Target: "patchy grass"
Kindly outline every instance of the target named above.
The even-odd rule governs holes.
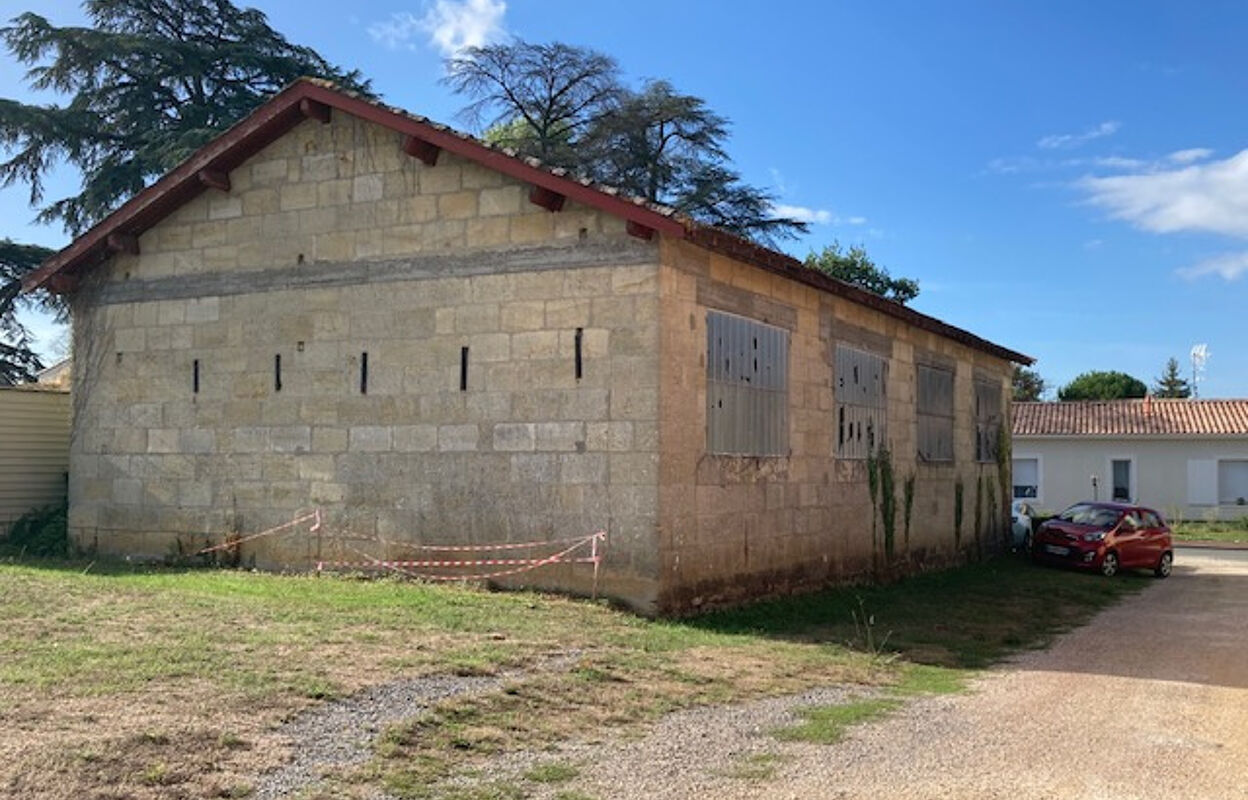
[[[785,760],[784,756],[772,753],[756,753],[747,756],[731,766],[718,773],[725,777],[740,780],[754,782],[763,782],[769,780],[775,776],[778,766]]]
[[[1248,544],[1248,515],[1237,520],[1212,522],[1191,521],[1171,522],[1172,535],[1176,541],[1208,541],[1230,543]]]
[[[423,674],[497,675],[572,654],[569,668],[521,671],[500,693],[449,698],[421,717],[390,728],[376,741],[374,760],[360,770],[329,776],[351,796],[381,788],[402,798],[519,797],[550,781],[531,776],[508,784],[458,781],[505,751],[540,749],[568,739],[593,740],[681,708],[738,701],[834,683],[893,688],[889,701],[917,692],[956,691],[966,669],[980,668],[1014,649],[1036,646],[1145,582],[1127,577],[1115,580],[1032,567],[1006,559],[882,587],[831,591],[683,621],[649,621],[597,604],[530,593],[502,593],[394,581],[76,564],[0,564],[0,741],[14,742],[0,770],[0,785],[51,798],[69,798],[109,791],[143,799],[170,796],[230,796],[249,790],[258,772],[286,757],[272,729],[297,709],[368,686]],[[549,765],[547,778],[568,766]]]
[[[569,764],[554,762],[534,766],[524,774],[525,779],[532,782],[547,784],[553,784],[566,783],[581,774],[579,768]]]
[[[753,605],[745,608],[708,615],[689,624],[708,630],[754,635],[789,642],[840,643],[851,647],[866,648],[861,624],[854,623],[860,605],[874,621],[874,642],[885,641],[885,646],[907,662],[972,670],[986,667],[1013,651],[1042,646],[1056,635],[1087,620],[1100,609],[1149,584],[1146,579],[1132,574],[1111,580],[1064,570],[1033,566],[1018,558],[999,558],[980,564],[918,576],[889,586],[840,589]]]
[[[808,707],[799,712],[803,722],[772,732],[781,741],[801,741],[823,744],[833,744],[841,740],[851,726],[884,716],[903,706],[905,698],[921,695],[958,693],[964,691],[968,680],[974,674],[971,670],[912,664],[904,666],[898,683],[884,689],[881,696],[868,697],[836,705]]]
[[[846,730],[851,726],[880,716],[901,706],[902,701],[894,698],[871,698],[837,705],[810,707],[801,710],[802,722],[794,726],[774,731],[777,738],[787,741],[803,741],[821,744],[833,744],[841,740]]]
[[[858,592],[858,606],[866,611],[871,627],[864,626],[862,610],[850,614],[850,624],[838,618],[829,606],[835,593],[827,593],[795,608],[796,598],[773,603],[800,621],[789,635],[843,636],[847,642],[874,643],[883,638],[899,657],[897,681],[874,695],[839,705],[811,707],[801,711],[802,722],[773,732],[782,740],[832,744],[840,740],[851,726],[885,716],[903,705],[904,697],[962,692],[974,672],[1021,648],[1042,646],[1055,635],[1078,624],[1127,593],[1141,590],[1149,581],[1129,574],[1113,580],[1030,566],[1014,559],[1000,559],[983,564],[919,577],[895,586],[867,588]],[[748,625],[762,609],[745,609],[711,622],[733,628]]]

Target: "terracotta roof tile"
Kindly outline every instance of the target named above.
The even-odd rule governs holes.
[[[1248,399],[1206,399],[1192,400],[1146,398],[1131,400],[1069,402],[1020,402],[1013,405],[1013,435],[1017,437],[1042,436],[1248,436]]]

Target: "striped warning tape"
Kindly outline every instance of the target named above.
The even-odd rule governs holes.
[[[318,562],[324,567],[347,568],[369,566],[388,568],[393,567],[411,568],[426,567],[448,567],[461,568],[485,566],[543,565],[551,562],[546,558],[541,559],[489,559],[465,561],[409,560],[330,561]],[[562,563],[591,563],[595,560],[592,556],[573,559],[562,559]]]
[[[236,548],[241,544],[276,534],[288,529],[292,529],[304,523],[311,521],[313,525],[308,531],[313,532],[319,531],[321,524],[321,513],[319,508],[308,514],[297,517],[285,523],[248,536],[233,540],[227,541],[219,545],[206,547],[198,551],[195,555],[199,555]]]
[[[388,569],[419,579],[434,581],[488,580],[518,574],[556,563],[593,564],[593,596],[596,597],[602,554],[600,545],[605,545],[607,535],[605,531],[598,531],[587,536],[517,543],[504,543],[473,545],[439,545],[389,541],[378,537],[329,536],[329,540],[363,557],[360,561],[334,560],[318,560],[316,567],[318,575],[326,568],[375,568]],[[430,559],[378,559],[346,542],[364,541],[416,551],[455,552],[484,552],[509,551],[570,544],[565,549],[544,558],[499,558],[462,560]],[[287,522],[250,535],[198,550],[199,555],[237,548],[245,543],[294,530],[305,523],[312,523],[307,531],[315,533],[322,531],[322,510],[318,508],[309,513],[298,516]],[[439,574],[410,572],[412,568],[463,569],[496,566],[510,567],[509,569],[480,573]],[[574,552],[589,545],[591,551],[589,556],[571,556]]]
[[[447,581],[490,580],[528,572],[544,566],[560,563],[589,563],[593,565],[592,597],[597,598],[598,581],[602,555],[598,544],[606,542],[606,531],[599,531],[575,540],[572,545],[548,557],[541,559],[502,559],[467,561],[412,562],[376,559],[360,549],[344,543],[343,546],[361,556],[365,559],[357,562],[318,562],[317,568],[318,574],[327,566],[354,568],[376,568],[387,569],[417,579],[431,581]],[[433,573],[419,573],[410,571],[411,565],[437,566],[455,568],[463,568],[480,565],[487,565],[491,562],[500,565],[514,564],[511,569],[469,574],[460,573],[452,575]],[[587,557],[566,558],[572,553],[587,545],[591,546],[591,554]]]
[[[526,549],[570,543],[584,542],[588,537],[584,536],[522,542],[518,543],[501,543],[470,545],[450,545],[420,544],[387,539],[380,537],[336,534],[330,537],[330,541],[360,541],[392,546],[408,550],[443,552],[489,552]]]

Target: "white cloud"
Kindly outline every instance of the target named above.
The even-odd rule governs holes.
[[[1144,167],[1149,163],[1140,159],[1118,156],[1103,156],[1089,159],[1074,159],[1069,162],[1068,166],[1081,166],[1087,164],[1099,167],[1114,169],[1136,170]]]
[[[421,19],[408,12],[398,12],[391,15],[390,19],[371,23],[366,29],[368,34],[373,40],[389,49],[402,49],[415,50],[415,45],[410,40],[421,31]]]
[[[856,226],[866,224],[867,218],[860,216],[843,217],[829,210],[823,209],[815,209],[798,205],[784,204],[773,204],[770,210],[775,216],[786,217],[810,224],[831,225],[849,225]]]
[[[1160,233],[1183,232],[1201,232],[1248,238],[1248,150],[1244,150],[1230,158],[1182,167],[1103,177],[1085,177],[1075,184],[1086,193],[1090,202],[1107,210],[1112,217],[1129,222],[1143,229]]]
[[[503,19],[506,9],[505,0],[435,0],[432,6],[427,6],[422,17],[409,12],[396,12],[389,19],[376,22],[368,26],[367,31],[372,39],[390,49],[415,49],[414,39],[423,34],[445,56],[453,56],[466,48],[480,46],[500,39],[504,34]]]
[[[830,211],[822,209],[816,209],[800,206],[784,204],[776,204],[772,206],[772,213],[778,216],[791,218],[803,222],[813,224],[829,224],[833,222],[834,216]]]
[[[1180,276],[1190,279],[1194,279],[1210,275],[1218,275],[1228,282],[1236,280],[1248,272],[1248,251],[1238,253],[1229,253],[1205,260],[1189,267],[1182,268],[1177,271]]]
[[[1175,163],[1186,164],[1204,160],[1213,154],[1213,150],[1206,148],[1190,148],[1173,152],[1167,156],[1168,160]]]
[[[1114,134],[1120,127],[1120,123],[1116,121],[1106,121],[1084,132],[1075,134],[1054,134],[1045,136],[1037,141],[1037,146],[1043,149],[1068,149],[1077,147],[1087,142]]]

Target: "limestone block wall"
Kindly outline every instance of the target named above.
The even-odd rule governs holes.
[[[676,612],[761,595],[897,573],[952,561],[989,542],[1005,519],[1006,496],[995,486],[1003,479],[999,463],[976,463],[973,381],[976,375],[1001,384],[1002,408],[1008,409],[1009,364],[874,310],[685,243],[664,240],[660,276],[660,345],[662,350],[659,439],[661,457],[659,482],[662,588],[659,607]],[[706,445],[706,319],[708,310],[726,311],[789,331],[789,455],[773,457],[710,455]],[[872,500],[866,461],[835,458],[833,363],[838,341],[889,358],[887,438],[892,455],[896,515],[892,556],[886,553],[880,499]],[[955,368],[955,460],[948,464],[919,463],[916,450],[915,359],[943,363]],[[909,527],[905,522],[906,482],[913,484]],[[957,523],[957,492],[963,492],[960,529]],[[1009,485],[1007,456],[1004,486]]]
[[[396,134],[336,112],[330,125],[307,121],[231,173],[229,193],[207,191],[140,237],[140,255],[114,257],[73,297],[76,331],[75,433],[71,453],[70,526],[77,540],[106,552],[159,556],[278,524],[313,506],[327,510],[326,530],[359,537],[354,547],[391,558],[411,557],[404,542],[477,543],[555,539],[607,529],[611,536],[602,589],[647,611],[656,597],[658,247],[625,235],[623,222],[570,202],[558,214],[530,204],[526,186],[445,153],[433,168],[403,154]],[[307,568],[317,556],[332,557],[324,538],[304,535],[256,541],[243,551],[262,565]],[[587,567],[529,573],[527,584],[588,589]]]

